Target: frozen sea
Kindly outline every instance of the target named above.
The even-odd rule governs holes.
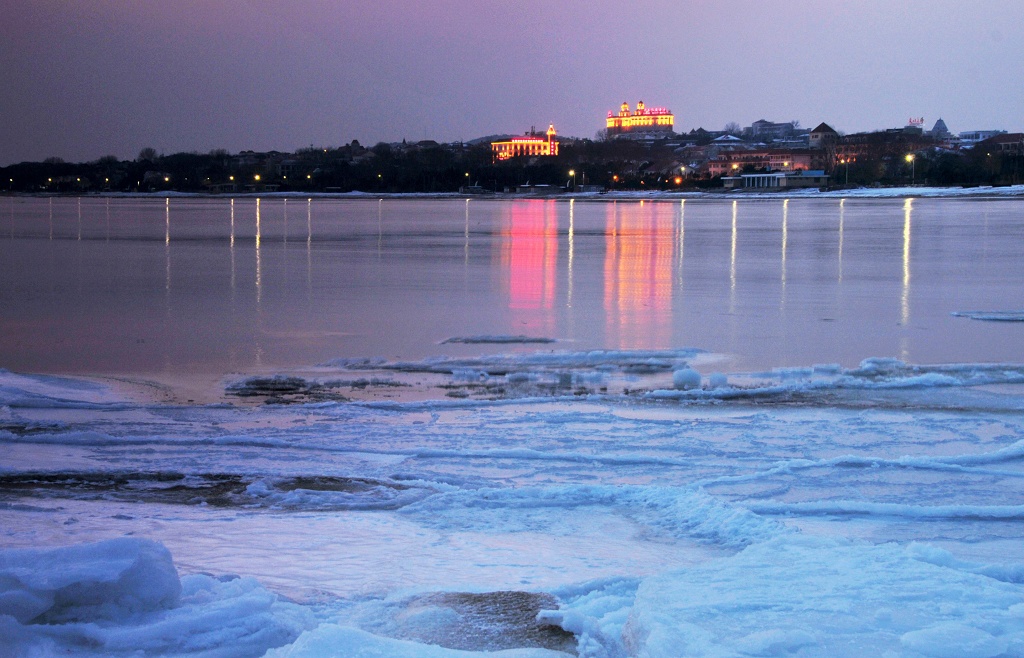
[[[948,198],[833,196],[576,200],[344,198],[0,198],[0,656],[82,655],[515,657],[826,656],[1024,657],[1024,197],[978,195]]]

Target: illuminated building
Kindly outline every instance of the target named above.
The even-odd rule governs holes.
[[[558,156],[558,142],[555,138],[556,132],[552,124],[550,124],[545,137],[539,136],[533,129],[529,135],[513,137],[509,140],[492,142],[492,160],[496,162],[508,160],[512,158],[523,156],[533,157],[538,156]]]
[[[609,110],[606,122],[607,134],[608,138],[621,137],[635,138],[640,136],[647,137],[649,133],[660,134],[672,134],[674,125],[674,116],[668,108],[661,107],[647,108],[643,101],[639,101],[635,111],[630,111],[628,103],[623,102],[617,115]]]

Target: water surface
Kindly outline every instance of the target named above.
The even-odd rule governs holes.
[[[411,357],[486,351],[481,345],[438,344],[451,337],[517,335],[558,339],[555,349],[654,349],[696,347],[732,356],[734,369],[834,362],[850,366],[869,356],[891,356],[914,362],[1019,360],[1019,326],[951,316],[957,311],[1022,309],[1024,200],[930,199],[814,199],[631,201],[597,202],[537,200],[217,198],[89,198],[7,198],[0,250],[0,366],[17,371],[116,374],[254,371],[312,365],[337,356]]]

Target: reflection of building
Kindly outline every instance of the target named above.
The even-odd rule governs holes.
[[[558,236],[557,207],[554,201],[533,200],[511,202],[501,235],[501,260],[502,270],[508,278],[509,308],[517,312],[517,319],[521,324],[522,328],[547,335],[553,332],[554,318],[552,314],[555,300],[558,250]]]
[[[552,123],[547,130],[546,137],[539,135],[532,129],[529,135],[513,137],[508,140],[492,142],[492,160],[496,162],[522,156],[532,157],[539,156],[558,156],[558,143],[555,139],[556,133]]]
[[[657,349],[670,347],[672,343],[672,315],[673,265],[676,252],[677,237],[674,205],[661,203],[643,204],[608,204],[605,230],[604,297],[608,345],[623,349]]]
[[[607,136],[635,138],[652,136],[667,136],[673,132],[674,122],[674,115],[665,107],[647,108],[641,100],[634,111],[630,111],[628,103],[623,103],[618,114],[608,113],[606,122]]]

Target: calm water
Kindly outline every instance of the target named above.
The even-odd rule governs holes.
[[[437,354],[537,349],[537,345],[439,345],[450,337],[512,334],[559,339],[558,349],[696,347],[729,355],[728,370],[835,362],[850,366],[869,356],[894,356],[914,363],[1020,361],[1022,324],[951,317],[952,311],[1024,309],[1024,200],[887,199],[808,199],[575,202],[544,200],[210,199],[0,198],[0,367],[18,371],[80,373],[218,373],[308,366],[340,356],[422,357]]]

